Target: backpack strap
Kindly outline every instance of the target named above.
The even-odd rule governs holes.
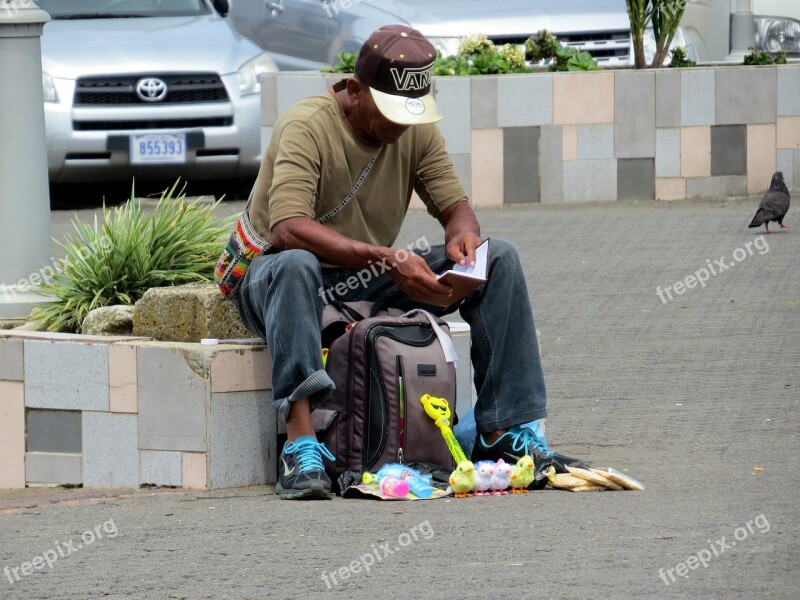
[[[445,332],[437,321],[436,317],[429,312],[423,309],[414,309],[401,315],[405,317],[412,317],[418,315],[423,315],[429,322],[432,328],[436,334],[443,349],[447,363],[456,363],[458,359],[458,355],[451,337]]]

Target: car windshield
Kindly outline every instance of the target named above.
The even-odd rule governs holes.
[[[206,3],[202,0],[38,0],[37,5],[42,9],[48,12],[53,19],[87,19],[149,17],[190,16],[205,14],[210,12]]]

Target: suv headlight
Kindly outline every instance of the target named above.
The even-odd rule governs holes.
[[[47,73],[43,71],[42,74],[43,92],[44,100],[45,102],[58,103],[58,95],[51,76]]]
[[[428,39],[435,48],[441,53],[442,57],[446,57],[458,54],[458,51],[461,37],[429,37]]]
[[[760,50],[770,52],[786,52],[792,54],[800,53],[800,22],[791,18],[755,16],[756,28],[756,47]]]
[[[253,94],[260,93],[261,89],[259,77],[262,73],[276,72],[277,68],[271,57],[266,53],[262,53],[242,65],[238,72],[240,95],[243,96]]]

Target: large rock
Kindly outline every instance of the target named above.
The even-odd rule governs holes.
[[[129,305],[115,305],[117,306],[100,307],[89,312],[84,319],[81,328],[81,333],[87,335],[97,335],[128,336],[132,335],[133,329],[134,307]]]
[[[133,328],[133,335],[148,337],[163,341],[190,342],[198,342],[204,338],[230,339],[243,338],[252,338],[253,334],[244,327],[234,303],[223,296],[216,285],[201,285],[194,284],[181,286],[149,289],[135,305]]]

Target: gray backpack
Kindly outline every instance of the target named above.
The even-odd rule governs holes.
[[[335,463],[326,463],[327,472],[334,478],[346,471],[374,471],[386,463],[426,463],[452,469],[452,456],[434,421],[425,412],[419,398],[425,394],[445,398],[454,407],[456,396],[456,364],[447,360],[454,351],[446,322],[422,310],[406,313],[367,302],[327,304],[323,312],[322,335],[323,346],[329,349],[326,370],[337,386],[328,400],[311,414],[318,438],[336,458]]]

